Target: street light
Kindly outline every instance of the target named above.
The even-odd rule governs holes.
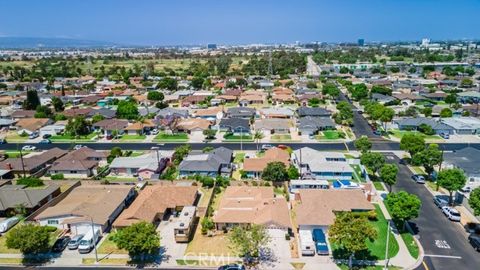
[[[390,229],[391,231],[390,222],[392,221],[388,220],[387,221],[387,233],[386,244],[385,257],[385,261],[384,270],[388,270],[388,261],[389,263],[388,255],[389,241]]]
[[[97,238],[95,233],[93,219],[91,216],[89,216],[91,221],[91,225],[93,238],[94,247],[95,255],[95,259],[97,264],[99,262],[98,258],[97,247],[96,248],[97,243],[97,239],[95,238]]]

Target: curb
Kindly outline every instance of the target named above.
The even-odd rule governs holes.
[[[415,269],[421,265],[424,259],[424,251],[423,247],[420,242],[415,235],[413,238],[417,245],[419,249],[419,255],[415,263],[411,266],[406,268],[407,269]],[[409,231],[412,232],[412,230],[409,223],[407,222],[406,226]]]

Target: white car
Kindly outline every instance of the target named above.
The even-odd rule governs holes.
[[[75,150],[77,150],[83,147],[83,145],[76,145],[72,148]]]
[[[26,145],[22,147],[22,151],[32,151],[36,150],[36,147],[31,145]]]
[[[444,206],[443,208],[442,206],[442,211],[449,220],[454,221],[460,221],[461,217],[460,213],[454,208],[448,206]]]
[[[153,129],[153,131],[152,129],[150,133],[153,135],[157,135],[159,133],[158,129]]]

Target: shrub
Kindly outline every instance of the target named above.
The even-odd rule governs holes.
[[[50,233],[54,232],[58,229],[57,228],[53,226],[47,226],[49,225],[45,226],[44,226],[46,231]]]
[[[34,177],[25,177],[17,180],[17,185],[24,185],[27,187],[39,187],[44,185],[43,181],[41,179]]]
[[[62,173],[57,173],[59,174],[54,174],[49,177],[53,180],[63,180],[64,178],[64,174]]]
[[[285,236],[285,240],[289,241],[290,239],[290,234],[286,233]]]

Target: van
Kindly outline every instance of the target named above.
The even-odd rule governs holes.
[[[0,233],[4,233],[8,231],[11,228],[18,223],[20,219],[17,217],[12,217],[0,222]]]
[[[97,243],[100,237],[100,230],[96,227],[93,231],[89,230],[80,241],[78,246],[78,250],[81,254],[85,253],[89,253],[94,247]]]
[[[313,239],[315,242],[315,244],[318,256],[319,255],[329,255],[329,251],[324,232],[320,229],[314,229],[312,232]]]
[[[309,230],[300,230],[299,232],[300,246],[302,256],[311,256],[315,255],[315,244],[312,237],[312,232]]]

